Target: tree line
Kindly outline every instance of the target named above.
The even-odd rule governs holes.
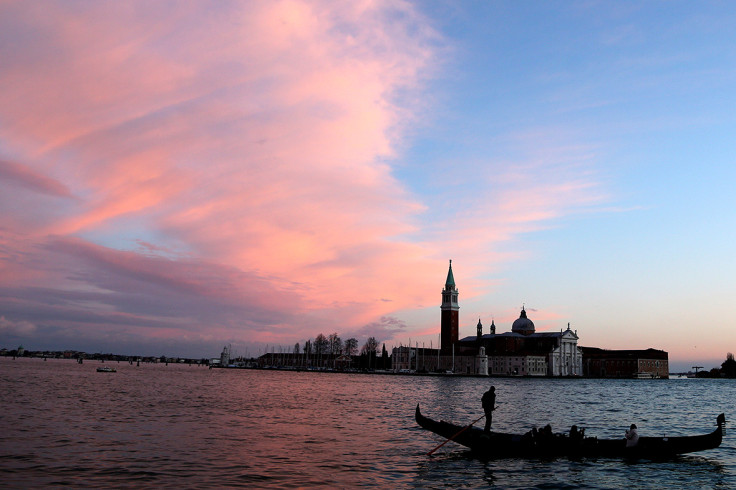
[[[280,362],[284,364],[297,365],[304,365],[308,359],[310,365],[323,366],[335,368],[341,365],[341,356],[348,356],[342,359],[353,369],[390,369],[390,359],[384,343],[379,357],[379,343],[375,337],[369,337],[361,346],[356,338],[352,337],[343,341],[336,332],[326,336],[321,333],[313,339],[309,339],[302,345],[295,343],[292,351],[288,357],[282,357]]]
[[[313,340],[309,339],[304,344],[300,351],[300,344],[297,342],[294,347],[294,354],[325,355],[339,356],[341,355],[354,356],[358,354],[358,347],[359,343],[356,338],[351,338],[347,339],[343,342],[339,335],[335,333],[326,336],[321,333]],[[369,337],[360,349],[360,355],[377,355],[378,351],[378,343],[375,337]]]

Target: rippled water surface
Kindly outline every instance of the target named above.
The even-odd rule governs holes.
[[[185,365],[136,365],[110,363],[118,373],[96,373],[97,363],[54,360],[0,358],[0,487],[36,487],[41,486],[166,488],[217,487],[340,487],[369,486],[403,488],[477,487],[524,488],[736,488],[736,447],[728,431],[720,448],[664,462],[629,462],[618,460],[479,460],[457,445],[449,443],[429,458],[426,453],[443,440],[419,428],[413,418],[417,402],[427,416],[464,423],[481,416],[480,397],[492,382],[496,387],[499,409],[494,416],[494,430],[520,432],[549,423],[561,432],[573,424],[586,428],[586,435],[620,438],[630,423],[637,423],[642,435],[690,435],[713,431],[717,414],[724,412],[731,422],[736,391],[735,380],[626,380],[492,379],[210,369]]]

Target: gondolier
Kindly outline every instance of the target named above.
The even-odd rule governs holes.
[[[489,390],[485,392],[481,399],[483,408],[485,415],[486,421],[484,431],[486,433],[490,433],[491,429],[492,419],[492,413],[495,408],[495,387],[491,386]]]

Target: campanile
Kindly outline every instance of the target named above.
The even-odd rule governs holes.
[[[458,341],[459,331],[459,313],[458,296],[459,292],[456,288],[452,268],[451,259],[450,263],[445,286],[442,292],[441,317],[441,350],[443,355],[452,355],[453,347]]]

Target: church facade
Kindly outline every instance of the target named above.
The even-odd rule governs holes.
[[[582,352],[578,345],[578,335],[569,327],[559,332],[536,332],[534,324],[527,316],[526,310],[522,308],[520,316],[513,324],[510,332],[497,333],[493,320],[488,333],[483,333],[483,327],[479,318],[476,335],[459,339],[459,291],[456,286],[451,261],[444,288],[442,292],[440,336],[440,349],[428,349],[417,345],[394,348],[392,354],[392,366],[394,371],[449,372],[460,374],[510,376],[582,376]]]
[[[578,334],[567,325],[567,329],[556,332],[536,332],[534,324],[527,316],[526,310],[522,308],[519,318],[513,322],[511,332],[496,333],[495,323],[492,322],[489,333],[483,334],[482,324],[479,318],[476,336],[466,337],[458,341],[459,353],[465,355],[483,350],[488,357],[488,375],[528,376],[579,376],[583,375],[582,364],[582,351],[578,344]]]

